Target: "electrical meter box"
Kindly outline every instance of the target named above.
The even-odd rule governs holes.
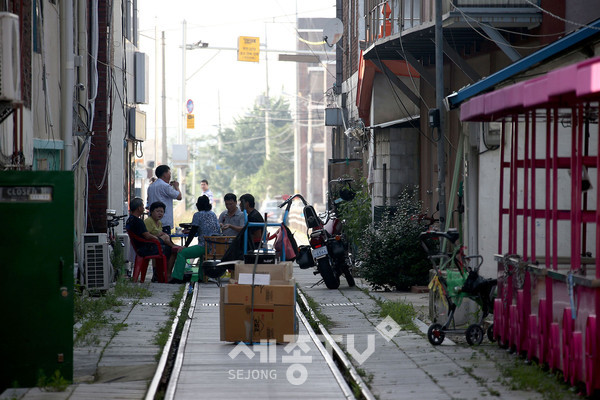
[[[40,379],[51,379],[59,376],[71,382],[73,377],[73,315],[74,219],[74,181],[72,171],[1,171],[0,176],[0,212],[3,221],[0,260],[2,276],[0,280],[0,303],[2,307],[2,328],[0,332],[0,393],[6,388],[36,386]]]

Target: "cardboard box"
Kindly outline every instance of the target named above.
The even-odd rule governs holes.
[[[254,304],[283,305],[295,306],[295,286],[291,285],[276,285],[258,286],[230,284],[221,287],[223,302],[226,304],[251,304],[252,292],[254,292]]]
[[[287,305],[282,305],[256,304],[253,308],[248,304],[226,304],[222,302],[220,308],[220,340],[232,342],[258,342],[261,340],[267,340],[274,339],[279,343],[284,343],[287,335],[295,335],[298,331],[298,326],[295,313],[295,306]]]
[[[270,281],[290,281],[293,277],[293,265],[291,261],[287,261],[276,264],[258,264],[256,268],[256,274],[270,274]],[[239,273],[253,273],[254,265],[252,264],[236,264],[234,279],[239,282]]]
[[[294,278],[293,278],[289,280],[270,280],[269,285],[274,286],[272,285],[279,286],[291,286],[289,285],[295,286],[296,282]],[[234,285],[238,284],[241,285],[246,285],[248,284],[241,283],[232,278],[229,280],[229,284]],[[256,283],[255,286],[257,286]]]
[[[296,297],[295,284],[289,285],[269,285],[259,286],[230,284],[220,288],[220,337],[222,341],[241,342],[256,342],[273,339],[283,344],[286,335],[294,335],[298,333],[298,324],[296,316]],[[254,307],[251,306],[254,291]]]

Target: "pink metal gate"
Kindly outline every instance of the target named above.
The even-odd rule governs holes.
[[[494,333],[499,342],[562,371],[567,382],[585,382],[588,394],[600,387],[599,357],[600,307],[600,199],[598,192],[600,186],[600,145],[598,126],[600,91],[600,57],[549,72],[539,77],[515,84],[471,99],[461,106],[461,121],[502,121],[501,161],[499,182],[498,245],[498,295],[494,307]]]

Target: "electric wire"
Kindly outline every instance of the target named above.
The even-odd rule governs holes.
[[[549,11],[534,3],[529,0],[524,0],[524,1],[543,12],[549,15],[554,18],[566,23],[577,26],[581,28],[587,28],[595,30],[600,30],[600,28],[588,25],[589,24],[583,24],[570,20],[561,17]]]
[[[395,86],[387,75],[384,71],[384,76],[385,76],[390,86],[391,91],[394,96],[395,101],[397,105],[402,107],[406,113],[410,124],[413,128],[417,129],[420,134],[426,139],[432,143],[435,142],[430,138],[420,129],[420,125],[415,124],[414,119],[403,102],[399,97],[398,93],[395,91]],[[375,53],[378,60],[382,65],[383,63],[378,53],[377,46],[374,46]]]
[[[554,33],[546,34],[534,34],[523,32],[515,31],[508,29],[503,28],[495,27],[491,25],[486,25],[489,27],[497,31],[505,32],[511,34],[523,36],[536,38],[541,37],[552,37],[564,34],[568,31],[563,31]],[[482,23],[475,18],[471,17],[468,13],[463,13],[463,16],[471,20],[481,27]],[[456,8],[460,11],[459,7],[453,6]]]
[[[319,59],[319,64],[321,64],[327,74],[329,74],[335,81],[336,77],[333,73],[331,73],[328,68],[326,64],[322,61],[318,55],[316,55],[310,45],[307,45],[308,50],[318,59]],[[292,26],[297,36],[297,40],[301,38],[301,36],[296,23],[294,23],[288,19],[288,23]],[[329,61],[329,56],[327,53],[327,48],[324,48],[325,52],[325,56],[327,60],[328,63]],[[283,8],[279,2],[280,1],[276,0],[276,2],[281,9],[283,10]]]
[[[545,44],[541,45],[529,46],[519,46],[507,43],[508,42],[500,42],[489,37],[482,33],[469,22],[466,16],[465,12],[463,12],[461,8],[457,7],[452,0],[449,1],[454,7],[455,9],[459,11],[464,18],[465,22],[469,25],[470,28],[483,38],[498,45],[504,46],[505,45],[511,47],[515,49],[532,49],[536,50],[547,46]]]

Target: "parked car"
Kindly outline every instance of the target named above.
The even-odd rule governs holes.
[[[261,215],[267,214],[267,218],[268,222],[280,222],[283,215],[283,210],[277,206],[282,202],[277,200],[272,199],[268,199],[263,201],[260,209]]]

